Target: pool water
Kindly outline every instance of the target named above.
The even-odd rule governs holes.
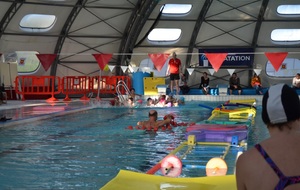
[[[92,109],[55,117],[45,120],[40,120],[30,123],[0,129],[0,189],[99,189],[116,176],[120,169],[123,169],[140,172],[145,172],[158,162],[183,141],[185,140],[185,127],[177,127],[172,130],[153,132],[147,132],[140,130],[131,130],[125,129],[130,125],[135,126],[137,121],[143,120],[147,120],[149,110],[154,108],[95,108]],[[209,109],[198,106],[199,102],[190,101],[183,106],[170,108],[155,108],[158,112],[160,120],[165,115],[171,113],[176,115],[175,120],[178,122],[199,122],[206,119],[211,115]],[[268,137],[268,133],[262,122],[260,117],[261,107],[258,106],[254,126],[250,128],[248,143],[249,148],[258,142]],[[207,102],[206,105],[214,107],[222,102]]]

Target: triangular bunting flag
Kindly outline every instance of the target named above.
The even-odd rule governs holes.
[[[133,72],[137,72],[139,68],[140,67],[133,67],[132,66]]]
[[[278,71],[282,63],[288,54],[287,52],[283,52],[271,53],[266,52],[265,54],[266,56],[273,66],[276,72],[277,71]]]
[[[256,75],[260,75],[261,71],[261,69],[253,69],[256,74]]]
[[[55,59],[57,55],[55,54],[36,54],[37,58],[38,58],[42,65],[45,70],[46,71],[47,71]]]
[[[193,72],[195,70],[193,69],[195,68],[187,68],[187,70],[190,76]]]
[[[98,63],[99,66],[101,70],[104,70],[105,66],[107,65],[110,60],[112,56],[112,54],[92,54]]]
[[[161,70],[163,67],[170,54],[148,54],[148,55],[154,64],[155,68],[159,71],[161,71]]]
[[[109,68],[111,72],[112,72],[115,67],[115,65],[108,65]]]
[[[144,72],[151,73],[151,68],[149,67],[142,67],[142,72],[143,72],[146,73]]]
[[[128,68],[131,73],[135,72],[134,71],[132,66],[130,65],[129,64]]]
[[[218,72],[218,71],[225,59],[227,55],[227,53],[205,53],[205,55],[209,61],[216,72]]]
[[[227,69],[227,70],[231,76],[234,72],[236,70],[234,69]]]
[[[208,69],[208,70],[212,76],[214,73],[214,69]]]
[[[128,66],[121,66],[122,71],[125,73],[128,68]]]

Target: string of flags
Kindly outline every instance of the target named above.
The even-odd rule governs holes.
[[[228,53],[204,53],[208,60],[211,64],[213,69],[208,69],[211,75],[218,71],[222,65]],[[276,72],[277,72],[288,54],[288,52],[265,52],[265,55],[268,59],[274,68]],[[98,54],[92,54],[97,62],[101,70],[109,69],[111,71],[116,67],[113,65],[108,65],[109,62],[113,54],[100,53]],[[156,69],[160,72],[171,54],[165,53],[160,53],[158,54],[148,54],[148,56],[152,61]],[[36,55],[46,72],[48,70],[58,55],[54,54],[36,54]],[[126,72],[128,68],[131,72],[137,72],[138,67],[126,66],[121,66],[122,72]],[[186,68],[190,76],[193,72],[195,68]],[[258,76],[262,69],[254,69],[254,71]],[[231,76],[235,69],[227,69]],[[149,72],[149,68],[144,68],[142,72]],[[0,53],[0,57],[3,55]]]

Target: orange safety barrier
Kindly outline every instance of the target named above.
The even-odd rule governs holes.
[[[51,97],[46,101],[57,101],[57,100],[54,96],[55,94],[59,94],[61,91],[60,86],[61,80],[59,77],[53,76],[17,76],[15,82],[15,87],[16,93],[21,95],[22,96],[22,100],[25,100],[25,95],[51,95]]]
[[[87,76],[67,76],[62,78],[53,76],[17,76],[15,81],[16,85],[15,84],[16,93],[22,95],[22,100],[25,100],[25,95],[49,95],[53,96],[47,100],[50,101],[54,101],[58,100],[53,95],[62,93],[65,94],[64,101],[71,101],[69,95],[79,95],[83,94],[83,97],[79,98],[82,100],[90,100],[87,96],[88,93],[103,94],[116,94],[116,89],[118,82],[122,80],[126,84],[129,89],[131,88],[131,78],[127,76],[100,76],[95,76],[91,77]],[[126,94],[126,89],[121,85],[120,91],[122,94]]]
[[[79,94],[83,94],[83,97],[80,98],[80,100],[89,100],[89,98],[85,95],[90,92],[89,88],[90,84],[89,86],[90,77],[86,76],[66,76],[62,78],[62,82],[61,85],[62,93],[66,95],[64,101],[70,101],[69,95]]]
[[[131,88],[131,78],[127,76],[101,76],[101,79],[100,81],[99,78],[100,76],[92,76],[94,77],[89,77],[91,78],[90,83],[90,91],[88,92],[92,92],[98,94],[116,94],[116,87],[119,81],[121,80],[125,82],[129,89]],[[123,87],[121,90],[122,95],[123,94],[125,94],[125,90]],[[99,86],[100,88],[97,87]],[[97,98],[99,98],[98,96]]]

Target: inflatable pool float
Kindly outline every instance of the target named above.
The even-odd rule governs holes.
[[[200,124],[196,124],[188,126],[186,129],[187,132],[198,130],[209,130],[218,132],[219,131],[224,131],[241,130],[247,130],[247,125],[241,124],[243,125],[236,124],[238,125],[228,124],[216,124],[202,123]]]
[[[139,189],[148,190],[175,189],[202,190],[222,190],[226,189],[231,190],[236,190],[236,180],[234,175],[218,176],[203,177],[183,178],[174,178],[163,176],[159,176],[146,174],[123,170],[120,170],[117,176],[101,188],[99,190],[141,190]]]
[[[186,138],[187,139],[189,135],[195,135],[197,141],[212,142],[231,142],[235,141],[235,140],[239,142],[243,140],[247,139],[248,132],[247,128],[241,129],[230,129],[222,128],[224,129],[216,130],[205,129],[201,130],[195,130],[187,132],[185,136]]]

